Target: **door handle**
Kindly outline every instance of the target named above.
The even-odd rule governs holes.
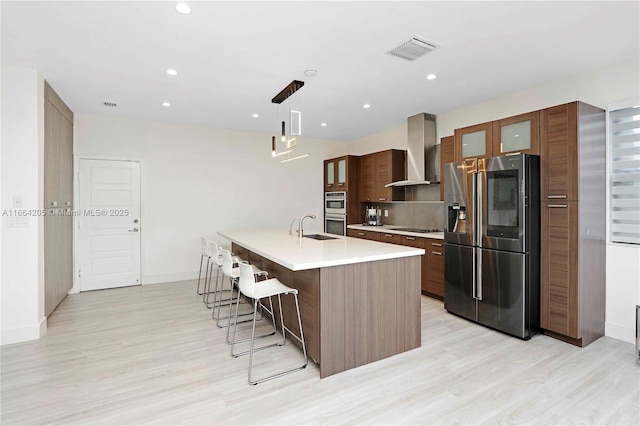
[[[140,230],[137,228],[132,228],[134,229],[130,229],[129,232],[137,232]]]

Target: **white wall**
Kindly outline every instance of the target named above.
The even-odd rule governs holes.
[[[304,221],[308,231],[323,231],[323,162],[338,142],[309,139],[303,136],[296,149],[299,153],[310,152],[310,157],[285,163],[271,157],[271,135],[221,129],[121,118],[76,114],[74,126],[74,154],[78,157],[97,158],[101,157],[141,160],[142,188],[142,283],[146,284],[196,278],[199,263],[200,235],[215,236],[217,241],[227,244],[225,240],[216,236],[216,231],[243,228],[279,227],[286,230],[294,217],[300,218],[304,213],[314,213],[318,219]]]
[[[1,123],[1,162],[2,166],[1,199],[3,214],[14,209],[13,201],[14,195],[22,196],[23,209],[36,210],[43,208],[44,104],[44,80],[36,70],[3,66],[1,78]],[[44,315],[44,273],[43,218],[38,216],[27,217],[25,222],[16,223],[16,218],[2,214],[2,225],[1,257],[2,261],[0,301],[1,307],[1,345],[37,339],[46,331],[46,319]]]
[[[560,104],[579,100],[605,109],[611,103],[640,96],[640,65],[638,58],[565,78],[545,85],[535,87],[438,115],[437,120],[438,142],[443,136],[453,135],[454,129],[507,117]],[[635,342],[635,305],[640,303],[640,247],[634,246],[607,244],[606,335],[630,342]],[[337,155],[366,153],[387,148],[406,149],[406,125],[359,139],[341,147],[342,151],[334,153]],[[402,143],[397,142],[402,137]]]

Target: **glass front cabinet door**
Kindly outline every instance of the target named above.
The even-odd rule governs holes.
[[[520,115],[499,120],[494,122],[493,139],[493,155],[497,156],[509,153],[522,153],[540,155],[539,142],[539,111],[529,113]]]
[[[347,162],[346,158],[342,158],[337,160],[338,173],[337,182],[338,186],[345,186],[347,181]]]
[[[492,156],[492,141],[493,127],[491,122],[454,130],[455,142],[455,156],[457,162],[467,158],[483,158]]]

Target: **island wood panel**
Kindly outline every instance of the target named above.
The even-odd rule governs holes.
[[[349,368],[364,365],[420,346],[420,256],[363,263],[320,269],[321,296],[320,317],[322,334],[320,371],[321,379]]]
[[[420,327],[420,273],[421,257],[418,256],[299,271],[293,271],[233,243],[232,250],[236,254],[269,273],[269,278],[277,278],[285,284],[298,290],[301,318],[308,355],[320,365],[320,374],[322,378],[421,346]],[[298,331],[294,299],[283,295],[282,306],[285,325],[294,332]],[[278,307],[274,306],[275,314],[279,316]],[[297,343],[294,338],[288,341]]]

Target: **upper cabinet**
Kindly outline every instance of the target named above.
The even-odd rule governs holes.
[[[444,191],[446,176],[444,169],[445,164],[455,161],[455,143],[454,136],[449,136],[441,138],[440,161],[440,200],[444,202]]]
[[[324,161],[324,191],[347,191],[349,187],[349,182],[351,181],[353,185],[356,185],[356,177],[358,165],[357,162],[357,158],[352,156],[344,156],[327,160]]]
[[[455,161],[461,161],[468,158],[480,158],[505,155],[511,153],[540,154],[540,137],[539,133],[540,123],[540,111],[532,112],[463,128],[455,130]]]
[[[539,111],[532,112],[494,121],[493,136],[493,156],[497,156],[515,152],[529,154],[539,155],[540,151],[539,146]]]
[[[406,155],[406,151],[392,149],[366,155],[361,157],[360,174],[361,178],[360,182],[360,201],[383,201],[404,200],[404,189],[396,187],[384,187],[389,183],[405,179],[406,175],[406,168],[405,163]]]
[[[455,143],[455,161],[461,161],[467,158],[483,158],[492,156],[493,127],[493,123],[489,122],[459,129],[455,129],[454,133]]]

